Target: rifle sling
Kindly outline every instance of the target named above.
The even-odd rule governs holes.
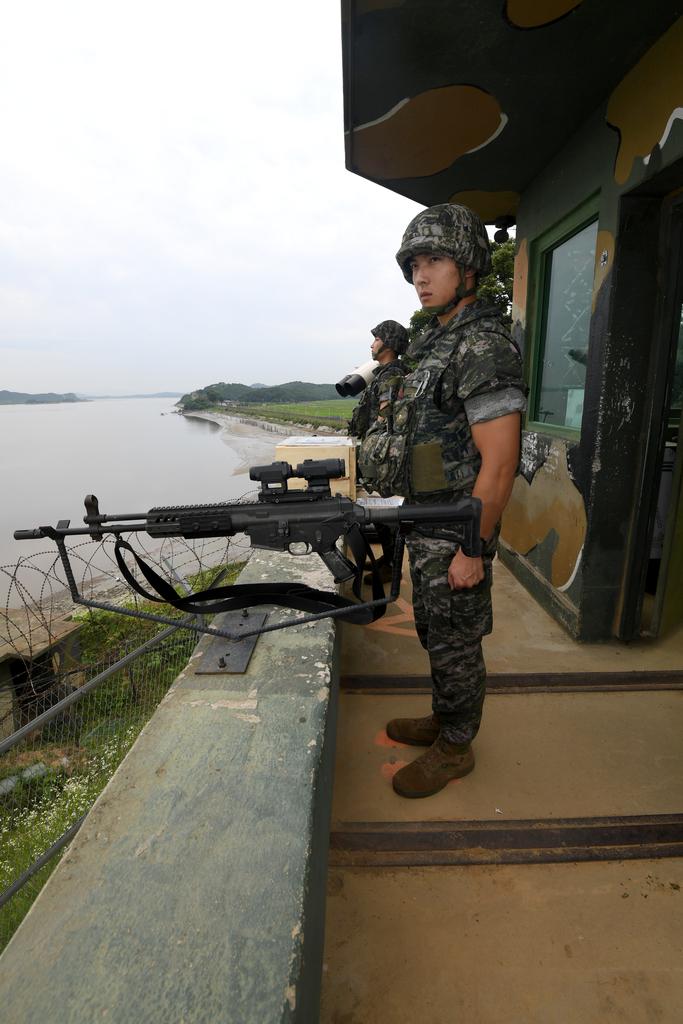
[[[148,601],[168,604],[183,612],[198,615],[213,614],[266,604],[271,604],[305,612],[316,613],[357,606],[356,610],[345,616],[346,621],[356,624],[369,624],[384,615],[385,606],[370,608],[360,601],[363,565],[367,556],[371,564],[373,601],[384,598],[384,589],[380,579],[374,554],[358,526],[354,524],[346,534],[348,545],[356,563],[352,588],[356,601],[329,591],[314,589],[300,582],[245,584],[237,584],[206,589],[188,596],[180,596],[166,579],[141,558],[129,543],[120,537],[116,538],[114,551],[119,570],[129,586]],[[128,568],[123,555],[124,550],[131,553],[141,573],[155,593],[150,592],[139,583]]]
[[[384,588],[379,575],[379,570],[375,556],[369,543],[358,524],[354,523],[344,534],[355,563],[355,570],[352,590],[355,597],[361,602],[361,590],[365,561],[369,558],[370,565],[372,596],[373,601],[380,600],[384,597]],[[370,621],[380,618],[385,613],[385,606],[380,606]]]

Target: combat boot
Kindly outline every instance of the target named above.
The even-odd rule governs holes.
[[[394,775],[392,782],[396,793],[407,798],[420,798],[430,796],[440,791],[453,779],[462,777],[470,773],[474,768],[474,754],[469,744],[453,744],[439,737],[429,749],[414,761],[401,769]]]
[[[388,736],[395,741],[417,746],[431,746],[439,736],[440,725],[438,717],[434,714],[421,718],[401,718],[393,719],[387,723],[386,730]]]

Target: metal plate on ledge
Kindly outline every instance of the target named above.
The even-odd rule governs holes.
[[[194,667],[195,674],[237,674],[246,672],[251,656],[259,637],[255,635],[242,640],[230,641],[221,637],[214,637]],[[221,622],[221,628],[238,636],[244,632],[250,632],[263,626],[268,613],[243,610],[225,613]]]

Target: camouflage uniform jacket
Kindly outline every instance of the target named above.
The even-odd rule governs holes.
[[[393,403],[397,396],[404,377],[407,371],[400,361],[396,360],[386,364],[381,364],[373,370],[373,379],[362,394],[349,422],[349,434],[362,439],[371,425],[375,422],[380,414],[380,405],[386,402]]]
[[[406,376],[393,411],[395,420],[400,419],[402,406],[406,403],[411,407],[409,486],[408,498],[423,501],[450,500],[471,492],[481,466],[481,457],[472,438],[471,425],[524,409],[527,390],[522,374],[521,358],[497,309],[477,299],[442,327],[435,318],[430,326],[409,348],[408,357],[417,361],[416,368]]]

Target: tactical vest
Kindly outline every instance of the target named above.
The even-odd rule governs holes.
[[[366,435],[371,423],[371,417],[370,413],[371,407],[370,394],[369,396],[367,389],[362,394],[357,404],[353,410],[351,418],[348,423],[348,435],[362,439]]]
[[[390,363],[381,365],[373,370],[373,379],[361,396],[353,412],[349,425],[349,434],[357,437],[362,440],[380,414],[380,405],[386,402],[393,402],[396,396],[397,385],[407,371],[400,361],[396,360]]]
[[[488,330],[494,329],[501,334],[503,358],[508,385],[524,387],[518,353],[509,358],[503,349],[507,343],[512,347],[496,309],[478,302],[476,310],[469,306],[462,323],[428,332],[420,340],[421,358],[416,369],[405,376],[402,388],[389,416],[371,426],[359,448],[358,461],[360,475],[367,485],[382,496],[400,495],[419,500],[471,493],[481,466],[481,457],[473,440],[463,401],[456,394],[458,382],[454,375],[457,352],[482,326],[482,321],[489,321]]]

